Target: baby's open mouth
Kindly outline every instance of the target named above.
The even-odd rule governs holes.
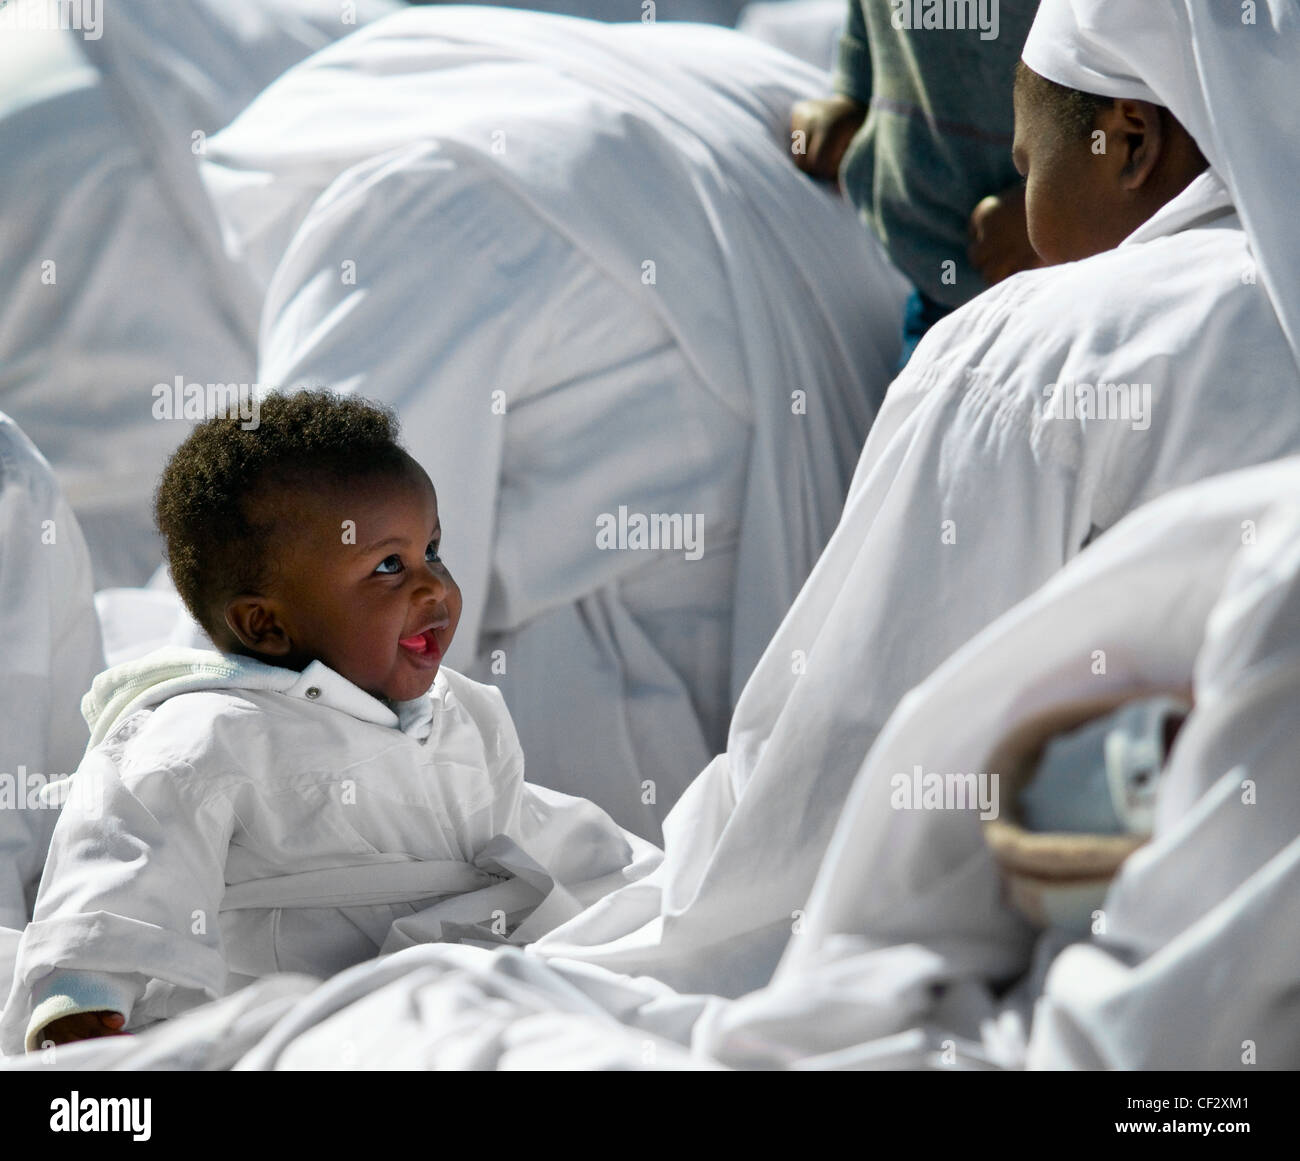
[[[441,652],[433,629],[421,633],[413,636],[400,639],[398,644],[403,648],[415,654],[430,654],[437,655]]]
[[[430,625],[420,632],[399,639],[399,645],[413,664],[420,668],[436,668],[441,661],[442,649],[438,635],[449,628],[450,622],[446,617]]]

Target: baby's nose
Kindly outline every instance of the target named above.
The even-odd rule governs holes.
[[[447,590],[447,586],[440,572],[430,567],[426,566],[425,576],[421,580],[419,590],[431,593],[434,599],[439,601],[445,598]]]

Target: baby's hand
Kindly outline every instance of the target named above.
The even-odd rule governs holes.
[[[829,98],[804,100],[793,105],[791,116],[791,133],[803,133],[802,139],[792,137],[795,164],[813,177],[834,181],[838,179],[840,164],[849,145],[867,115],[866,106],[852,98],[837,95]],[[804,151],[798,150],[801,143]]]
[[[1038,267],[1043,264],[1029,242],[1026,224],[1024,186],[1016,185],[998,194],[986,197],[979,202],[970,216],[968,227],[969,240],[968,258],[990,286],[1020,271]]]
[[[121,1030],[126,1022],[122,1014],[112,1011],[94,1011],[74,1014],[54,1020],[43,1028],[39,1036],[41,1046],[51,1043],[59,1045],[82,1040],[111,1036],[132,1035]]]

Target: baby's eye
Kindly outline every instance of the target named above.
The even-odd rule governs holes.
[[[431,541],[426,549],[426,556],[425,558],[427,562],[440,562],[439,549],[439,542],[435,541]]]
[[[381,574],[390,575],[401,571],[402,567],[402,563],[399,555],[394,554],[387,557],[376,567],[375,572]]]

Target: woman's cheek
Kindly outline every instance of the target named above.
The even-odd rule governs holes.
[[[1025,206],[1026,212],[1026,224],[1029,240],[1036,253],[1045,261],[1049,260],[1047,251],[1050,247],[1050,219],[1045,212],[1043,195],[1040,187],[1031,179],[1027,185]]]

